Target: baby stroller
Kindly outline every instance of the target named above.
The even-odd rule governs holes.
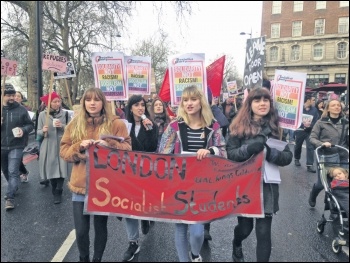
[[[339,198],[335,193],[334,189],[331,189],[330,184],[331,180],[328,174],[327,168],[331,166],[339,166],[339,163],[332,163],[325,161],[325,155],[321,154],[323,147],[321,146],[317,148],[316,147],[315,152],[317,160],[317,164],[319,171],[321,181],[325,191],[325,206],[324,211],[321,218],[317,223],[317,232],[321,235],[324,231],[325,227],[327,223],[331,223],[333,230],[334,236],[335,236],[332,242],[332,248],[333,252],[337,254],[341,252],[343,246],[348,246],[349,242],[348,218],[347,214],[344,210],[339,202]],[[347,155],[347,163],[340,163],[343,164],[347,164],[347,170],[349,163],[349,150],[341,146],[337,145],[331,147],[338,147],[338,150]],[[330,215],[326,218],[326,214]]]

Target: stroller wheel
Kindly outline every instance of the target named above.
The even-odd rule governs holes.
[[[333,240],[332,243],[332,249],[335,254],[339,254],[342,250],[342,246],[338,244],[340,243],[338,241],[340,240],[337,238]]]
[[[324,231],[325,226],[323,222],[318,222],[317,225],[317,232],[320,234],[322,234]]]

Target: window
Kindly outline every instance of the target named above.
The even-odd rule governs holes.
[[[340,3],[340,7],[348,7],[349,5],[349,1],[339,1]]]
[[[341,17],[339,18],[338,29],[338,33],[340,34],[344,34],[349,33],[349,17]]]
[[[346,74],[335,74],[335,81],[336,83],[340,83],[345,84],[346,78]]]
[[[281,13],[281,9],[282,1],[272,1],[272,14],[279,14]]]
[[[337,58],[343,59],[346,58],[347,44],[346,42],[341,42],[337,44]]]
[[[280,36],[280,24],[278,23],[276,24],[272,24],[271,27],[271,38],[279,38]]]
[[[329,82],[329,75],[327,74],[309,74],[307,75],[306,86],[313,88],[316,88],[322,85],[328,84]]]
[[[294,1],[294,6],[293,10],[294,12],[298,12],[303,11],[303,1]]]
[[[298,37],[302,35],[302,21],[294,21],[292,24],[292,37]]]
[[[316,1],[316,10],[321,9],[326,9],[326,2],[328,1]]]
[[[315,20],[315,35],[324,35],[325,21],[325,19],[319,19]]]
[[[291,60],[294,61],[300,60],[300,46],[298,45],[293,45],[291,48]]]
[[[270,61],[273,62],[279,61],[278,60],[278,47],[271,47],[270,50]]]
[[[321,44],[316,44],[315,46],[314,44],[313,55],[314,59],[322,59],[323,57],[323,45]]]

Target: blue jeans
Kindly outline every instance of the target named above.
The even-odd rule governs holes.
[[[124,218],[125,220],[126,229],[129,241],[133,241],[134,242],[138,241],[139,237],[139,221],[138,219]]]
[[[187,231],[189,227],[190,236],[190,246],[192,254],[197,255],[199,255],[202,245],[204,241],[204,224],[190,224],[176,223],[175,226],[175,243],[178,255],[180,262],[189,262],[188,243]]]
[[[294,154],[294,158],[298,160],[300,159],[302,150],[302,146],[305,139],[306,145],[306,165],[309,166],[313,166],[314,160],[314,147],[310,142],[310,138],[309,140],[310,133],[306,132],[302,130],[299,130],[295,131],[295,141]]]
[[[1,167],[4,175],[8,183],[6,196],[7,194],[7,199],[14,199],[16,191],[17,191],[19,185],[20,179],[20,175],[19,168],[22,160],[23,152],[24,148],[16,148],[18,149],[6,150],[1,149]]]

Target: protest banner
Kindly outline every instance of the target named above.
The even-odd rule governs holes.
[[[121,52],[93,52],[92,55],[92,65],[94,73],[95,87],[100,88],[105,95],[107,100],[127,100],[128,96],[128,91],[126,87],[125,73],[124,58],[124,54]]]
[[[227,89],[229,96],[233,96],[238,94],[238,89],[236,81],[234,80],[235,81],[231,81],[227,82]]]
[[[66,71],[66,67],[67,59],[65,56],[61,56],[52,54],[45,53],[44,55],[43,53],[42,68],[44,70],[48,70],[54,72],[62,72],[62,73]]]
[[[273,88],[274,96],[273,95],[275,107],[278,111],[279,119],[279,127],[294,130],[298,129],[301,123],[302,119],[304,100],[306,80],[306,73],[291,72],[282,70],[276,70],[275,75]]]
[[[207,98],[207,87],[205,63],[205,55],[201,53],[199,54],[190,53],[188,54],[183,54],[179,55],[171,56],[168,61],[169,76],[170,90],[171,106],[178,106],[180,103],[183,89],[189,86],[194,85],[204,92],[204,93]]]
[[[1,76],[16,76],[16,72],[18,64],[17,61],[10,60],[2,57],[1,60]]]
[[[262,194],[263,152],[244,162],[239,163],[231,161],[223,157],[211,156],[199,161],[195,154],[183,155],[161,154],[117,150],[99,145],[89,147],[87,162],[87,183],[88,189],[85,199],[85,213],[100,215],[113,215],[132,218],[160,221],[190,223],[205,222],[230,216],[264,217]]]
[[[126,84],[129,94],[149,95],[151,91],[151,57],[133,56],[125,56],[126,74]]]
[[[244,89],[253,89],[258,87],[262,87],[263,74],[263,70],[265,61],[265,37],[247,39],[246,52],[245,65],[243,79],[243,85]]]

